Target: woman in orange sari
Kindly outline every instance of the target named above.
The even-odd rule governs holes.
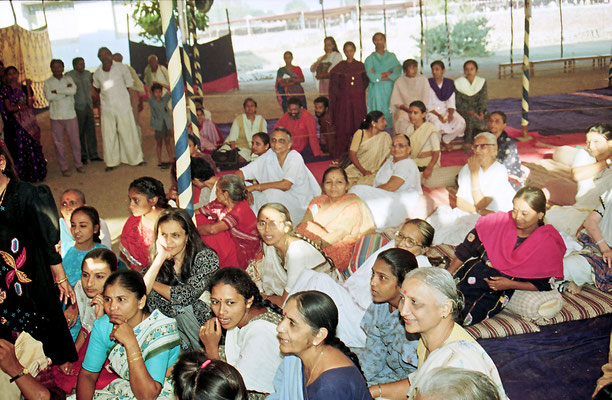
[[[319,244],[323,250],[334,262],[337,269],[342,272],[346,269],[349,261],[352,247],[361,237],[375,231],[373,220],[370,211],[362,200],[356,195],[347,193],[349,185],[346,173],[341,167],[329,167],[323,175],[322,186],[325,194],[314,198],[309,205],[304,218],[297,228],[297,232]]]

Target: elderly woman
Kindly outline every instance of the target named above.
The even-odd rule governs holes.
[[[444,62],[437,60],[431,63],[431,68],[433,77],[429,78],[430,92],[427,107],[429,111],[428,120],[435,125],[436,129],[440,134],[442,141],[447,148],[453,140],[464,135],[465,125],[465,121],[461,115],[455,112],[456,108],[455,99],[455,86],[452,80],[444,77],[445,67]]]
[[[406,332],[410,334],[421,334],[417,347],[418,369],[402,381],[378,385],[369,389],[372,396],[393,399],[417,399],[420,386],[425,386],[433,370],[440,367],[457,367],[481,372],[488,376],[494,383],[501,399],[507,399],[497,368],[492,360],[482,347],[454,320],[459,317],[463,306],[462,298],[450,273],[442,268],[429,267],[415,269],[406,275],[401,288],[399,308]]]
[[[339,51],[335,40],[333,37],[329,36],[324,38],[324,54],[316,60],[316,62],[311,65],[310,70],[311,72],[315,73],[315,77],[319,82],[319,94],[323,95],[327,95],[329,91],[330,77],[330,72],[336,65],[342,61],[342,56]]]
[[[477,323],[500,312],[516,290],[539,291],[552,290],[551,278],[563,277],[563,258],[566,248],[561,236],[552,225],[544,225],[543,221],[546,211],[546,197],[540,188],[528,186],[520,189],[513,198],[513,208],[511,212],[500,212],[483,216],[478,221],[475,228],[467,236],[464,242],[456,248],[456,257],[448,268],[458,281],[457,287],[465,297],[465,311],[462,317],[464,326]]]
[[[487,130],[487,120],[484,118],[488,108],[488,100],[486,80],[481,77],[476,75],[478,71],[478,66],[475,60],[469,60],[464,63],[463,68],[465,76],[455,79],[454,83],[456,91],[456,106],[459,113],[464,119],[466,124],[464,136],[464,142],[467,147],[471,147],[474,135]]]
[[[379,111],[371,111],[366,115],[359,128],[354,134],[350,146],[348,154],[351,163],[346,170],[350,185],[362,184],[371,185],[375,177],[376,173],[389,155],[389,148],[391,143],[391,139],[384,129],[387,124],[384,114]]]
[[[225,146],[220,150],[233,150],[237,148],[240,156],[246,161],[252,161],[252,145],[253,137],[256,133],[261,132],[267,133],[267,121],[260,115],[256,114],[257,108],[257,103],[254,99],[249,97],[244,100],[243,105],[244,113],[237,116],[234,120],[231,127],[229,135],[225,141]]]
[[[488,376],[480,372],[457,367],[445,367],[434,369],[430,377],[419,389],[420,400],[436,400],[442,398],[446,400],[500,400],[500,396],[494,383]]]
[[[420,173],[415,162],[410,158],[411,146],[410,139],[405,135],[396,135],[392,140],[391,155],[380,168],[374,180],[374,186],[358,185],[351,188],[350,192],[359,196],[366,204],[372,213],[377,231],[381,231],[389,227],[396,226],[398,222],[410,216],[415,203],[418,198],[422,193]]]
[[[512,209],[512,199],[515,192],[508,180],[508,174],[506,168],[496,160],[497,152],[497,140],[493,134],[486,132],[475,136],[473,148],[473,154],[469,157],[468,162],[460,171],[458,176],[457,209],[451,210],[447,207],[440,207],[428,220],[436,229],[438,233],[435,244],[442,243],[456,245],[460,243],[468,232],[473,228],[480,215],[501,211],[507,212]]]
[[[325,253],[332,258],[338,270],[343,272],[347,267],[353,245],[363,236],[374,231],[374,224],[370,211],[362,200],[354,194],[348,194],[348,179],[345,171],[337,166],[328,168],[324,173],[322,181],[323,195],[314,198],[309,205],[303,220],[296,228],[297,232],[320,244]]]

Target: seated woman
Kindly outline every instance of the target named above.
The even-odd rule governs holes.
[[[75,398],[81,399],[102,398],[117,398],[123,396],[130,398],[154,398],[171,400],[175,399],[171,382],[166,377],[168,369],[176,362],[179,354],[180,339],[175,320],[167,317],[157,310],[149,313],[146,306],[146,287],[140,274],[135,271],[119,271],[111,274],[105,282],[103,294],[105,315],[96,320],[92,330],[88,347],[78,379]],[[120,376],[103,389],[96,391],[95,386],[104,363],[108,358],[110,367]]]
[[[465,300],[465,312],[462,316],[464,326],[477,323],[500,312],[516,290],[543,291],[555,289],[551,284],[551,278],[563,277],[563,258],[566,248],[561,236],[552,225],[544,225],[543,221],[546,211],[546,198],[541,189],[527,185],[519,190],[513,200],[513,210],[509,212],[500,212],[484,216],[478,220],[475,228],[467,236],[464,242],[455,249],[456,257],[449,266],[448,271],[454,274],[458,281],[457,288],[463,293]]]
[[[349,150],[349,158],[351,163],[346,169],[350,186],[357,184],[366,184],[371,185],[374,179],[376,174],[389,155],[389,151],[391,143],[391,138],[385,130],[387,124],[384,114],[379,111],[370,111],[362,122],[359,129],[353,135]]]
[[[214,251],[203,244],[195,226],[185,209],[167,209],[161,214],[155,228],[154,239],[156,251],[153,262],[144,275],[147,292],[147,304],[150,309],[157,309],[165,315],[176,319],[183,349],[201,348],[197,334],[197,329],[213,316],[209,305],[199,299],[204,292],[209,279],[218,269],[218,258]]]
[[[107,278],[118,269],[118,259],[111,250],[104,248],[97,248],[87,253],[82,263],[82,270],[81,279],[74,285],[81,328],[75,343],[79,358],[72,366],[65,370],[54,368],[54,379],[57,385],[67,393],[71,393],[77,382],[77,377],[85,356],[95,320],[104,315],[103,289]],[[102,389],[119,376],[102,368],[96,384],[96,389]]]
[[[426,384],[434,369],[441,367],[457,367],[482,372],[493,381],[501,399],[507,399],[497,368],[492,360],[482,347],[455,321],[463,309],[462,297],[450,273],[443,268],[427,267],[413,270],[406,275],[402,284],[400,297],[399,310],[406,332],[410,334],[421,334],[417,347],[418,369],[403,380],[378,386],[371,390],[373,395],[385,398],[414,400],[419,398],[418,394],[420,387]]]
[[[244,113],[237,116],[233,122],[228,136],[225,141],[225,145],[220,148],[220,150],[231,150],[238,149],[239,155],[245,161],[252,161],[251,153],[252,143],[252,139],[255,134],[259,132],[267,133],[267,122],[262,116],[256,114],[257,107],[257,103],[254,99],[249,97],[244,100],[243,105]]]
[[[236,175],[246,181],[255,180],[258,182],[246,188],[253,194],[253,210],[256,214],[262,205],[271,202],[280,202],[290,210],[292,219],[297,223],[302,220],[309,202],[316,196],[320,195],[321,191],[320,186],[310,171],[306,166],[302,157],[297,151],[291,150],[292,142],[291,134],[288,130],[279,127],[274,129],[270,137],[271,149],[261,156],[239,170]]]
[[[130,268],[139,271],[141,271],[149,265],[149,247],[153,242],[154,232],[154,228],[158,218],[162,211],[168,207],[167,201],[162,183],[156,179],[151,177],[142,177],[133,181],[130,185],[128,194],[129,200],[129,209],[132,214],[126,222],[121,233],[120,250],[122,256]]]
[[[173,368],[172,377],[177,400],[198,400],[202,399],[211,400],[247,400],[248,398],[246,387],[240,374],[234,367],[222,361],[216,360],[212,361],[206,357],[206,353],[199,351],[181,353],[177,362]]]
[[[327,255],[333,260],[336,267],[340,272],[344,272],[348,264],[352,248],[357,241],[366,234],[374,232],[374,225],[370,211],[359,197],[354,194],[348,194],[348,181],[346,173],[341,167],[334,166],[327,169],[323,174],[322,185],[324,194],[313,199],[308,207],[305,217],[297,227],[296,231],[319,244]]]
[[[466,124],[464,136],[464,142],[467,148],[471,147],[472,142],[475,135],[481,132],[487,131],[487,121],[485,118],[488,107],[488,97],[486,79],[476,75],[478,71],[478,66],[475,60],[468,60],[463,64],[464,76],[455,79],[454,83],[456,91],[456,106],[459,113],[464,119]]]
[[[249,206],[247,199],[248,193],[243,180],[234,175],[224,175],[216,182],[216,199],[204,207],[199,209],[196,214],[197,229],[203,241],[218,254],[220,268],[233,266],[245,269],[261,249],[260,240],[257,230],[257,218]]]
[[[214,184],[211,179],[215,176],[215,172],[205,160],[201,158],[191,157],[190,162],[190,167],[191,179],[193,194],[193,204],[194,212],[205,206],[210,202],[212,188]],[[180,206],[180,204],[177,200],[177,205]]]
[[[407,219],[395,234],[395,238],[379,249],[366,259],[352,275],[345,281],[342,284],[349,292],[356,303],[364,310],[368,308],[371,304],[373,299],[370,290],[370,284],[373,266],[382,252],[395,248],[406,250],[413,254],[416,258],[419,267],[431,266],[436,260],[431,261],[424,255],[433,242],[435,231],[433,227],[427,222],[421,219]]]
[[[608,189],[600,198],[600,204],[588,215],[583,224],[585,229],[578,233],[578,241],[583,245],[583,249],[576,254],[569,255],[563,259],[565,281],[569,282],[568,290],[572,292],[579,292],[583,284],[595,284],[600,290],[608,292],[612,291],[612,250],[608,243],[612,244],[612,189]]]
[[[612,186],[612,140],[612,125],[601,123],[589,127],[586,134],[586,149],[578,149],[573,159],[572,166],[572,175],[577,184],[577,190],[574,206],[554,207],[549,210],[547,220],[560,231],[571,235],[575,235],[583,221],[587,218],[590,212],[600,204],[600,196]]]
[[[336,329],[338,322],[338,310],[332,299],[327,295],[318,291],[305,291],[291,295],[284,308],[284,318],[277,328],[280,345],[280,351],[286,355],[275,379],[275,392],[267,399],[292,399],[305,398],[313,400],[338,400],[343,399],[362,400],[371,399],[356,355],[340,340],[336,336]]]
[[[282,310],[262,298],[258,288],[246,272],[237,268],[230,267],[218,271],[210,280],[208,287],[211,294],[211,306],[216,318],[210,319],[200,330],[199,335],[209,359],[226,361],[239,371],[244,380],[250,399],[263,398],[274,391],[273,381],[276,371],[283,359],[279,349],[276,329],[282,318]],[[225,332],[225,345],[220,345],[222,331]]]
[[[434,124],[441,137],[441,139],[445,147],[449,148],[450,143],[455,139],[463,136],[466,124],[462,116],[455,112],[456,107],[455,102],[455,89],[454,82],[450,79],[444,77],[445,66],[442,61],[437,60],[431,63],[431,68],[433,77],[429,78],[430,90],[429,98],[427,106],[429,113],[427,117],[428,121]]]
[[[293,231],[293,226],[289,212],[281,203],[268,203],[261,208],[258,214],[257,228],[264,243],[263,248],[263,259],[259,262],[254,264],[255,270],[255,280],[261,282],[261,288],[267,299],[278,306],[282,306],[285,300],[303,271],[310,269],[328,274],[337,281],[342,281],[341,275],[335,267],[332,260],[315,244],[308,239]]]
[[[188,143],[190,156],[193,160],[193,158],[198,158],[204,160],[213,171],[218,171],[216,164],[210,155],[211,154],[204,153],[199,150],[200,140],[195,136],[191,134],[188,134]],[[171,184],[167,197],[168,200],[174,200],[175,203],[178,203],[178,195],[176,163],[172,163],[170,170],[170,174]],[[198,199],[197,198],[194,194],[194,199]]]
[[[265,132],[259,132],[254,134],[252,138],[251,153],[250,155],[252,160],[262,155],[270,149],[270,136]]]
[[[475,136],[473,148],[473,153],[460,171],[458,176],[457,207],[453,210],[445,206],[440,206],[428,220],[435,228],[437,233],[434,244],[443,243],[453,245],[461,243],[467,234],[474,226],[480,216],[499,211],[506,212],[512,210],[512,199],[515,192],[508,180],[508,174],[506,168],[496,160],[497,152],[497,143],[496,138],[493,134],[486,132]]]
[[[398,307],[400,298],[400,291],[405,275],[412,270],[418,267],[416,258],[409,251],[398,248],[392,248],[379,254],[373,267],[370,282],[370,292],[372,296],[373,302],[368,308],[360,324],[367,337],[364,351],[358,353],[364,374],[373,397],[377,397],[378,393],[377,385],[401,380],[415,370],[417,361],[416,352],[417,338],[414,334],[408,338],[400,319]]]
[[[287,51],[282,55],[286,65],[278,69],[275,84],[275,90],[277,95],[277,99],[283,110],[283,112],[287,112],[288,104],[287,102],[289,98],[294,97],[299,98],[303,108],[307,108],[306,98],[304,94],[304,90],[301,84],[305,81],[303,73],[300,67],[292,65],[293,55],[290,51]]]
[[[377,232],[393,226],[396,226],[398,222],[403,220],[410,216],[418,198],[422,193],[420,174],[415,162],[410,157],[411,147],[409,138],[405,135],[397,135],[392,139],[391,155],[377,173],[374,182],[374,187],[363,185],[358,185],[351,188],[349,193],[354,193],[364,201],[372,213]]]

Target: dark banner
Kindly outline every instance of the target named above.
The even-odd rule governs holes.
[[[236,67],[232,42],[229,34],[213,41],[202,44],[198,44],[203,85],[203,90],[205,93],[212,92],[223,92],[235,89],[238,89],[238,83]],[[144,74],[144,70],[148,63],[148,59],[149,55],[156,54],[161,64],[167,65],[166,58],[165,48],[129,41],[129,46],[131,65],[139,74]],[[192,72],[195,73],[192,66]]]

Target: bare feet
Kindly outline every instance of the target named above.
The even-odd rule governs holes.
[[[575,282],[571,281],[570,281],[566,289],[566,291],[573,294],[577,294],[581,292],[582,288],[582,286],[577,285]]]

